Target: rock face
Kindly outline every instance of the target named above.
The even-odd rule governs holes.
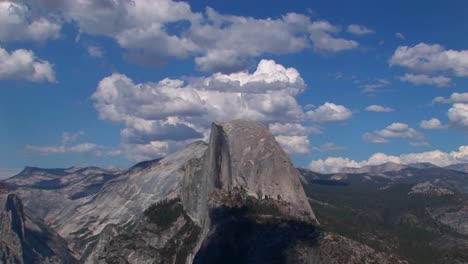
[[[40,221],[31,218],[25,214],[21,200],[13,193],[0,183],[0,262],[5,264],[10,263],[72,263],[77,262],[70,253],[65,242],[53,231],[44,226]]]
[[[212,176],[216,191],[231,194],[239,190],[244,190],[248,196],[258,199],[271,199],[277,201],[281,212],[288,217],[316,224],[318,223],[308,202],[300,181],[300,174],[294,167],[286,154],[266,127],[254,122],[242,120],[236,120],[229,122],[217,122],[212,125],[212,131],[208,153],[207,167],[206,172]]]
[[[318,221],[309,204],[302,185],[299,173],[266,127],[251,121],[236,120],[228,122],[213,122],[210,143],[196,142],[177,152],[162,159],[140,163],[125,171],[104,171],[98,168],[79,168],[47,170],[29,168],[19,175],[7,181],[26,202],[26,208],[39,216],[65,239],[81,263],[186,263],[206,264],[217,263],[311,263],[309,258],[303,260],[290,258],[297,248],[311,256],[320,256]],[[328,259],[338,256],[327,252]],[[314,263],[325,264],[319,257]],[[5,250],[5,256],[17,256],[11,254]],[[61,261],[67,256],[60,256]]]

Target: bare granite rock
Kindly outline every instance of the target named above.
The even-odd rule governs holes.
[[[277,201],[278,208],[286,217],[311,223],[319,224],[309,204],[300,180],[300,174],[294,166],[287,155],[266,127],[253,121],[237,120],[227,122],[213,122],[206,167],[206,172],[212,176],[216,192],[221,192],[221,196],[232,194],[240,190],[245,191],[248,196],[258,199],[271,199]]]
[[[420,194],[432,196],[437,196],[452,195],[455,193],[454,192],[446,188],[438,186],[433,184],[428,181],[425,182],[417,184],[412,187],[410,192],[407,194]]]
[[[32,218],[25,214],[21,200],[18,196],[0,184],[0,262],[5,264],[14,263],[75,263],[76,261],[67,248],[66,242],[53,231],[49,229],[38,220]]]

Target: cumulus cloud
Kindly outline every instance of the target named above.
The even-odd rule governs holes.
[[[438,150],[416,153],[403,154],[398,156],[389,155],[382,153],[374,153],[369,159],[361,161],[356,161],[348,158],[338,157],[329,157],[325,159],[312,160],[309,165],[310,170],[327,173],[333,173],[340,172],[343,168],[350,167],[360,167],[370,165],[379,165],[388,162],[392,162],[402,164],[406,164],[428,162],[438,166],[448,166],[454,164],[468,162],[468,145],[460,146],[457,151],[445,152]]]
[[[394,110],[393,108],[381,106],[382,105],[370,105],[365,108],[366,111],[379,112],[393,112]]]
[[[445,87],[450,85],[452,81],[452,79],[444,76],[431,76],[424,74],[410,74],[408,73],[398,79],[400,79],[400,81],[407,82],[417,85],[433,85],[439,87]]]
[[[286,152],[290,154],[295,154],[304,155],[308,153],[309,153],[309,141],[307,136],[283,136],[279,135],[275,137],[278,142],[283,148]]]
[[[262,60],[254,72],[240,72],[229,74],[216,73],[207,77],[189,78],[184,81],[177,79],[164,79],[156,83],[143,83],[137,84],[123,74],[113,74],[101,80],[92,98],[95,107],[101,119],[124,124],[121,134],[123,149],[130,159],[147,159],[165,155],[197,139],[208,139],[210,122],[214,120],[247,119],[256,120],[269,126],[279,142],[291,154],[304,154],[308,152],[308,134],[321,132],[317,127],[305,126],[301,124],[305,114],[295,98],[299,94],[305,90],[305,84],[299,73],[294,68],[287,68],[270,60]]]
[[[420,124],[420,127],[424,129],[442,129],[447,127],[443,125],[440,120],[436,118],[431,118],[433,119],[426,120],[422,120]]]
[[[373,30],[361,25],[356,24],[352,24],[347,27],[347,31],[352,34],[361,36],[362,35],[366,35],[374,33],[374,31]]]
[[[446,98],[441,96],[439,96],[433,99],[432,103],[444,103],[448,104],[457,103],[468,103],[468,93],[452,93],[450,97]]]
[[[363,139],[368,142],[373,143],[388,143],[390,138],[402,138],[422,140],[424,139],[424,135],[413,128],[409,127],[406,123],[393,123],[392,124],[383,129],[375,131],[371,133],[366,133],[363,135]]]
[[[269,125],[270,132],[274,135],[300,136],[303,136],[311,134],[318,134],[322,133],[322,131],[319,127],[315,126],[303,126],[302,124],[294,123],[273,123]]]
[[[450,124],[453,126],[461,129],[468,130],[468,104],[464,103],[454,103],[450,109],[449,109],[447,114],[450,121]]]
[[[351,40],[335,37],[334,35],[338,34],[342,30],[338,27],[333,25],[326,21],[317,21],[309,25],[310,38],[312,41],[314,50],[321,52],[337,52],[354,49],[359,46],[358,42]]]
[[[400,46],[396,49],[389,62],[390,66],[398,65],[415,72],[434,73],[443,73],[452,74],[459,77],[464,77],[468,76],[468,50],[448,50],[438,44],[432,44],[420,43],[414,46]]]
[[[42,16],[30,8],[27,4],[20,1],[0,1],[0,43],[4,42],[21,41],[35,41],[42,42],[48,39],[55,39],[60,36],[61,22],[53,17],[52,15],[46,16]]]
[[[26,151],[32,153],[37,153],[41,155],[65,154],[72,153],[82,153],[91,154],[97,156],[115,156],[120,155],[120,150],[116,149],[113,149],[92,143],[87,142],[74,144],[80,136],[84,135],[84,131],[80,131],[76,133],[63,132],[62,137],[61,144],[54,146],[45,146],[27,145],[25,148]]]
[[[389,140],[385,138],[374,133],[366,133],[362,135],[363,140],[364,140],[371,143],[380,144],[384,144],[389,142]]]
[[[349,109],[342,105],[338,105],[330,102],[326,102],[326,103],[313,110],[306,112],[307,117],[312,120],[316,122],[322,123],[342,121],[352,118],[352,113]]]
[[[55,82],[55,73],[52,64],[35,56],[35,55],[31,50],[19,49],[15,50],[10,53],[6,50],[0,47],[0,79],[20,80],[25,79],[34,82]]]
[[[236,72],[251,65],[252,60],[266,54],[278,55],[298,52],[311,47],[320,52],[338,52],[355,48],[359,45],[356,41],[340,38],[341,29],[326,21],[313,21],[306,15],[295,13],[288,13],[276,18],[259,18],[222,14],[209,7],[202,13],[193,12],[189,3],[181,1],[163,0],[146,0],[132,1],[126,0],[104,1],[84,0],[80,1],[50,0],[40,0],[31,5],[32,9],[45,10],[51,13],[60,14],[65,21],[72,22],[78,26],[80,32],[93,35],[103,35],[113,38],[126,52],[125,57],[140,64],[159,64],[169,58],[195,58],[195,62],[200,70],[212,72]]]
[[[314,171],[324,173],[335,173],[340,172],[343,168],[350,167],[360,167],[359,163],[355,161],[348,158],[338,157],[329,157],[325,159],[320,159],[311,161],[309,164],[308,168]]]

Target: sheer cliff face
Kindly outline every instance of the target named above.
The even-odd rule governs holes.
[[[275,201],[284,217],[313,223],[318,223],[308,202],[300,181],[300,173],[296,170],[286,154],[266,127],[255,122],[242,120],[235,120],[228,122],[217,122],[213,123],[205,170],[212,178],[215,189],[215,198],[217,193],[232,194],[240,190],[246,192],[247,196],[262,200]]]
[[[0,184],[0,263],[72,263],[76,262],[69,251],[64,240],[59,237],[55,232],[49,229],[38,220],[32,218],[25,214],[22,203],[20,198],[5,187]]]

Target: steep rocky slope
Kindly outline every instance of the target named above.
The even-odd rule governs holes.
[[[32,218],[24,213],[22,201],[5,186],[0,183],[0,263],[72,263],[76,262],[68,249],[65,241],[53,231],[48,228],[39,220]]]

